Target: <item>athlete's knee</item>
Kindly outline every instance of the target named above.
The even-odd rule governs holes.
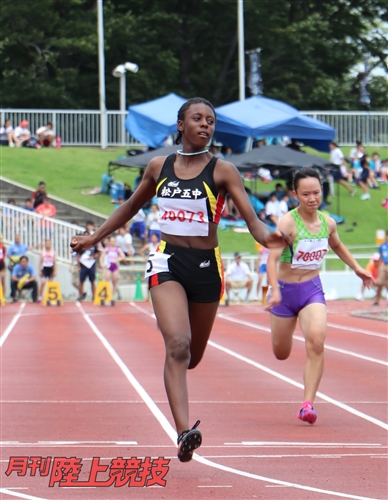
[[[324,351],[324,336],[320,335],[310,336],[306,341],[306,347],[308,352],[315,355],[322,355]]]
[[[176,335],[166,344],[166,353],[167,357],[171,358],[176,362],[184,362],[189,363],[191,358],[190,349],[190,341],[188,337]]]
[[[275,357],[279,360],[286,360],[290,355],[292,347],[292,343],[291,345],[282,345],[282,343],[276,340],[272,340],[272,349]]]
[[[273,352],[277,360],[286,360],[290,356],[291,350],[292,349],[279,349],[273,348]]]

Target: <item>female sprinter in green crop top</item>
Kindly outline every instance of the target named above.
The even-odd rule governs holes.
[[[287,359],[291,353],[293,334],[298,318],[305,338],[307,357],[304,373],[304,401],[297,415],[299,419],[313,424],[318,417],[312,405],[323,373],[324,361],[324,344],[326,333],[326,306],[319,271],[324,256],[329,246],[363,281],[364,285],[370,288],[374,283],[373,277],[358,264],[340,240],[334,220],[318,211],[321,201],[322,191],[318,172],[311,168],[303,168],[296,173],[294,179],[294,191],[299,203],[299,207],[284,215],[277,228],[290,236],[294,243],[289,247],[270,250],[267,268],[269,289],[266,309],[271,312],[272,347],[276,358],[282,360]]]
[[[87,237],[75,236],[70,245],[76,252],[92,246],[122,226],[138,212],[145,203],[157,193],[160,212],[161,240],[158,250],[150,257],[147,267],[147,274],[153,306],[158,326],[163,336],[166,351],[164,377],[166,391],[178,434],[178,459],[183,462],[191,460],[194,450],[200,446],[202,437],[196,423],[190,430],[188,396],[186,378],[187,370],[196,367],[203,356],[212,328],[223,289],[223,271],[217,237],[217,226],[225,197],[229,194],[246,223],[254,239],[266,247],[283,246],[291,243],[290,238],[277,231],[270,235],[267,227],[259,221],[246,194],[239,172],[233,164],[213,157],[206,147],[211,140],[215,127],[216,116],[212,103],[202,98],[195,98],[185,102],[178,112],[178,135],[176,143],[182,142],[181,150],[170,157],[155,157],[149,164],[139,185],[132,196],[114,212],[104,224],[92,235]]]

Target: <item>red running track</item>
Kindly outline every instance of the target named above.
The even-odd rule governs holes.
[[[261,307],[252,305],[221,308],[203,361],[189,376],[191,423],[200,418],[203,444],[192,462],[182,465],[176,458],[175,434],[163,384],[164,346],[149,303],[117,303],[114,308],[72,303],[50,308],[34,304],[8,304],[2,309],[1,404],[1,475],[0,498],[87,500],[154,499],[238,499],[259,498],[269,500],[352,498],[357,499],[387,499],[387,323],[350,316],[356,302],[329,302],[325,373],[315,405],[319,420],[312,426],[295,418],[302,398],[302,374],[305,358],[304,345],[300,330],[296,330],[293,352],[289,360],[280,362],[273,357],[270,345],[269,316]],[[155,468],[157,456],[170,461],[163,488],[154,472],[155,485],[146,487],[122,486],[91,486],[88,482],[92,470],[97,481],[108,482],[111,461],[120,457],[125,459],[150,457]],[[30,465],[23,473],[23,464],[32,464],[32,457],[73,459],[73,466],[83,463],[79,474],[62,475],[61,462],[56,461],[57,467],[32,473]]]

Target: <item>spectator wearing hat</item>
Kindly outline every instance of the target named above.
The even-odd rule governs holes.
[[[23,144],[27,144],[31,136],[31,132],[28,128],[29,122],[26,120],[22,120],[19,124],[14,130],[12,135],[12,139],[15,144],[15,145],[19,147],[25,145]]]
[[[236,289],[247,288],[246,302],[247,301],[252,288],[253,282],[249,267],[246,263],[242,261],[242,257],[240,253],[236,252],[234,255],[234,261],[229,265],[225,274],[225,287],[226,291],[227,303],[229,302],[231,289],[235,288]]]
[[[377,281],[378,279],[379,273],[379,269],[381,264],[380,259],[380,255],[379,253],[375,253],[370,261],[366,266],[366,271],[371,273],[373,278]],[[365,287],[363,283],[359,294],[357,295],[356,300],[361,301],[365,300],[364,299],[364,298]]]
[[[39,144],[43,147],[44,146],[48,147],[51,146],[56,138],[56,136],[54,132],[52,123],[48,122],[47,124],[43,126],[38,128],[36,131],[36,135],[38,136],[38,140]]]

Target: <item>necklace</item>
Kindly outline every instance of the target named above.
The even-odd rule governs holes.
[[[210,150],[205,150],[197,152],[192,152],[190,153],[184,152],[181,150],[177,150],[177,153],[183,156],[192,156],[206,153]]]

